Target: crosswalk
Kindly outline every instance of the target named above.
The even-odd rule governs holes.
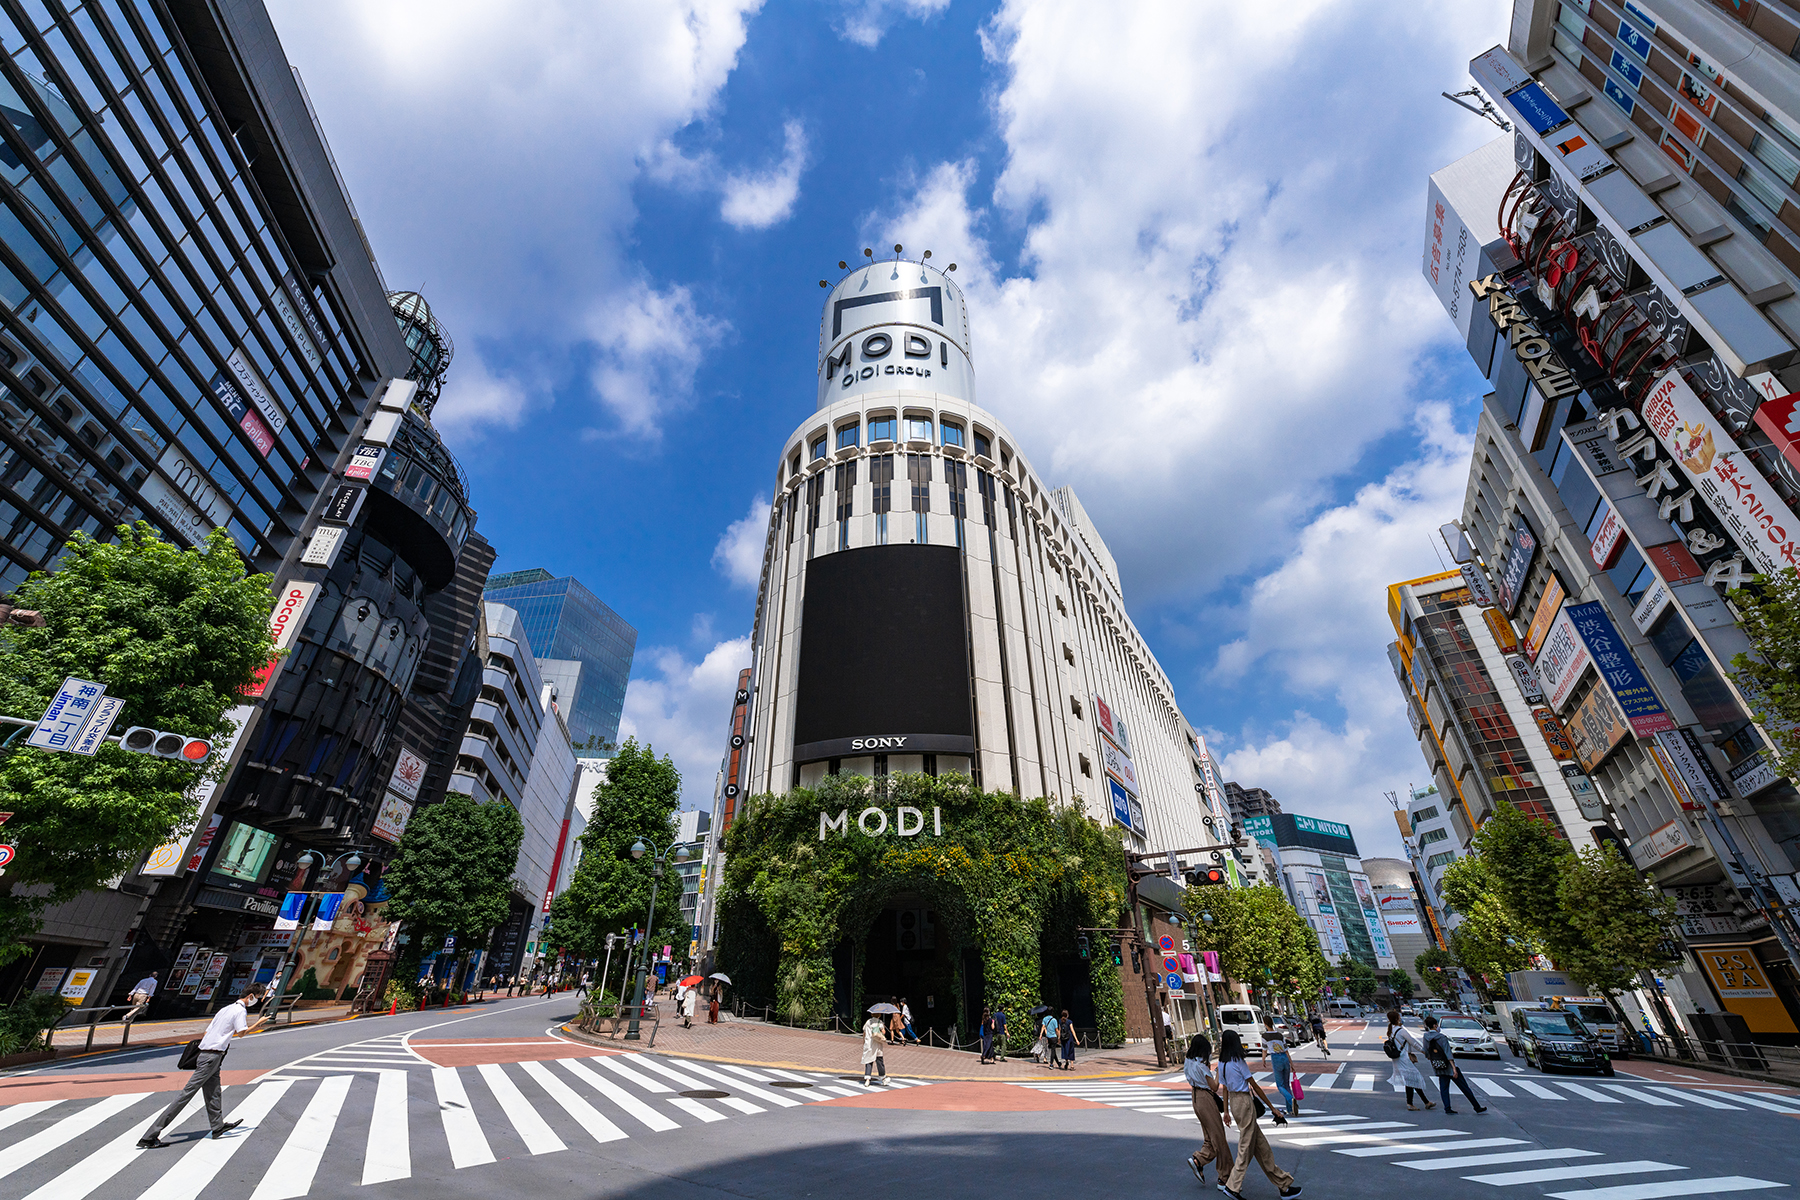
[[[868,1093],[861,1084],[828,1074],[697,1062],[636,1053],[446,1068],[393,1052],[394,1039],[375,1039],[389,1044],[330,1070],[308,1059],[225,1091],[226,1118],[244,1123],[221,1140],[209,1138],[203,1102],[198,1094],[162,1134],[169,1147],[145,1152],[135,1146],[173,1096],[169,1093],[133,1092],[91,1100],[35,1100],[0,1108],[0,1194],[34,1200],[81,1200],[93,1194],[149,1200],[300,1199],[313,1194],[338,1195],[350,1188],[476,1168],[509,1158],[550,1154]],[[888,1087],[911,1088],[922,1081],[889,1078]]]
[[[1423,1173],[1454,1172],[1467,1182],[1502,1187],[1567,1180],[1599,1185],[1545,1193],[1554,1200],[1649,1200],[1788,1188],[1787,1182],[1738,1175],[1700,1176],[1685,1164],[1643,1159],[1608,1161],[1605,1153],[1576,1146],[1532,1146],[1523,1138],[1478,1136],[1462,1129],[1422,1129],[1402,1121],[1374,1121],[1360,1116],[1314,1115],[1291,1119],[1287,1125],[1262,1127],[1278,1150],[1285,1147],[1317,1148],[1360,1160],[1385,1160],[1387,1165]],[[1637,1178],[1648,1175],[1662,1176],[1651,1181]]]
[[[1800,1097],[1776,1092],[1719,1090],[1689,1087],[1668,1087],[1640,1081],[1628,1084],[1607,1080],[1584,1082],[1559,1077],[1536,1079],[1469,1075],[1471,1086],[1487,1097],[1532,1099],[1559,1102],[1705,1108],[1710,1110],[1763,1111],[1800,1116]],[[1180,1119],[1195,1120],[1188,1090],[1147,1086],[1171,1077],[1151,1076],[1135,1079],[1024,1083],[1019,1086]],[[1388,1076],[1349,1071],[1300,1077],[1306,1097],[1325,1092],[1384,1093],[1401,1090],[1388,1084]],[[1273,1076],[1265,1072],[1255,1077],[1266,1089],[1273,1089]]]

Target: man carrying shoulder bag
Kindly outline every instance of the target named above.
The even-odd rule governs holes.
[[[179,1116],[196,1091],[202,1091],[213,1137],[217,1139],[239,1125],[242,1121],[223,1121],[222,1089],[218,1077],[232,1038],[252,1027],[247,1013],[261,1004],[266,993],[266,985],[251,983],[239,998],[216,1013],[203,1036],[185,1047],[180,1066],[186,1068],[192,1056],[192,1073],[176,1099],[155,1121],[136,1144],[139,1149],[161,1148],[169,1144],[160,1139],[161,1131]],[[268,1019],[266,1015],[255,1024]]]

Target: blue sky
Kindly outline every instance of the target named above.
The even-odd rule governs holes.
[[[1418,273],[1426,174],[1498,133],[1437,97],[1465,86],[1467,59],[1504,37],[1506,4],[966,3],[962,0],[534,0],[272,1],[277,28],[313,99],[390,287],[422,289],[458,347],[437,422],[466,468],[499,571],[536,566],[579,577],[640,630],[624,729],[677,757],[693,804],[709,804],[733,682],[745,662],[768,491],[784,440],[812,411],[820,280],[870,245],[956,261],[971,304],[979,400],[1006,421],[1045,478],[1074,485],[1119,559],[1127,603],[1229,777],[1271,789],[1289,810],[1351,822],[1367,854],[1398,850],[1383,791],[1425,779],[1386,660],[1385,583],[1440,569],[1434,528],[1460,511],[1480,384]]]

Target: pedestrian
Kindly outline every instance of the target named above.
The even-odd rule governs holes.
[[[130,1025],[147,1008],[157,989],[160,971],[152,971],[133,987],[128,999],[132,1006],[122,1019],[125,1024]]]
[[[891,1042],[898,1044],[904,1040],[904,1024],[901,1014],[897,1011],[889,1015],[888,1022],[888,1035]]]
[[[183,1088],[171,1105],[155,1120],[136,1144],[139,1149],[159,1149],[169,1144],[160,1139],[161,1130],[177,1118],[197,1091],[202,1092],[213,1139],[217,1139],[241,1124],[241,1120],[224,1121],[223,1116],[222,1093],[219,1077],[220,1070],[233,1038],[250,1027],[247,1013],[262,1003],[266,989],[265,984],[251,983],[239,997],[216,1013],[199,1041],[196,1065]],[[269,1019],[266,1013],[256,1024]]]
[[[691,987],[685,990],[681,1000],[681,1009],[684,1029],[691,1029],[693,1017],[695,1013],[697,1004],[697,989]]]
[[[1404,1088],[1408,1111],[1418,1111],[1413,1101],[1415,1090],[1428,1111],[1436,1107],[1429,1097],[1425,1078],[1418,1064],[1424,1060],[1425,1050],[1415,1033],[1404,1026],[1400,1013],[1396,1008],[1387,1012],[1388,1027],[1382,1048],[1395,1063],[1389,1082],[1392,1087]]]
[[[1044,1063],[1055,1070],[1058,1049],[1060,1045],[1060,1024],[1054,1012],[1046,1012],[1040,1023],[1040,1041],[1044,1048]]]
[[[1315,1012],[1311,1018],[1311,1029],[1315,1040],[1322,1051],[1325,1057],[1330,1057],[1330,1050],[1326,1038],[1326,1032],[1322,1016]]]
[[[1046,1018],[1040,1018],[1036,1031],[1036,1038],[1031,1047],[1033,1060],[1042,1063],[1044,1059],[1048,1044],[1046,1038],[1044,1024]]]
[[[1477,1114],[1488,1111],[1474,1095],[1466,1079],[1454,1061],[1453,1048],[1447,1036],[1438,1029],[1438,1017],[1429,1014],[1423,1019],[1427,1032],[1423,1040],[1424,1049],[1437,1077],[1444,1110],[1448,1116],[1456,1112],[1451,1106],[1451,1082],[1455,1083],[1473,1106]]]
[[[992,1015],[996,1056],[999,1062],[1007,1062],[1006,1049],[1008,1033],[1007,1022],[1008,1018],[1003,1008],[996,1007]]]
[[[993,1063],[994,1053],[994,1030],[992,1010],[984,1006],[978,1028],[980,1043],[980,1061],[983,1065]]]
[[[717,1024],[719,1020],[720,1000],[720,989],[716,984],[711,990],[708,1009],[708,1023]]]
[[[1189,1043],[1183,1068],[1185,1077],[1191,1088],[1195,1114],[1202,1128],[1203,1142],[1200,1150],[1190,1156],[1190,1165],[1198,1181],[1204,1186],[1205,1181],[1203,1169],[1208,1162],[1214,1162],[1217,1185],[1223,1189],[1232,1170],[1234,1157],[1224,1129],[1231,1119],[1223,1090],[1211,1067],[1211,1042],[1205,1035],[1196,1035]]]
[[[870,1014],[863,1028],[864,1039],[862,1052],[863,1082],[865,1086],[871,1086],[871,1072],[878,1074],[878,1086],[885,1086],[886,1081],[884,1057],[883,1052],[888,1042],[887,1024],[879,1014]]]
[[[1282,1100],[1284,1109],[1290,1115],[1299,1115],[1297,1102],[1294,1096],[1291,1084],[1293,1067],[1284,1036],[1275,1030],[1275,1021],[1273,1015],[1264,1015],[1265,1028],[1263,1038],[1263,1057],[1268,1061],[1273,1072],[1275,1085]]]
[[[1076,1033],[1067,1010],[1062,1010],[1061,1017],[1061,1025],[1063,1069],[1072,1070],[1075,1056],[1076,1044]]]
[[[901,1023],[905,1037],[913,1043],[918,1044],[919,1040],[913,1027],[913,1017],[907,999],[903,996],[899,1002]]]
[[[1172,1018],[1166,1006],[1160,1009],[1160,1018],[1162,1025],[1165,1045],[1173,1045],[1174,1033]]]
[[[1270,1144],[1258,1125],[1259,1101],[1267,1109],[1266,1097],[1247,1065],[1245,1050],[1236,1029],[1222,1033],[1219,1053],[1221,1074],[1231,1115],[1239,1129],[1238,1146],[1233,1167],[1222,1189],[1233,1200],[1243,1200],[1241,1192],[1250,1161],[1254,1158],[1269,1180],[1276,1185],[1283,1200],[1295,1200],[1303,1191],[1290,1174],[1276,1165]],[[1277,1125],[1285,1125],[1288,1119],[1281,1111],[1269,1110]]]

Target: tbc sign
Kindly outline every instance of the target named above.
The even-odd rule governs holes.
[[[914,836],[922,832],[924,821],[923,810],[909,806],[899,806],[896,811],[894,823],[895,831],[902,837]],[[863,810],[857,817],[857,827],[863,834],[873,837],[884,835],[888,831],[889,821],[886,811],[872,806]],[[849,812],[845,808],[834,818],[822,810],[819,815],[819,840],[825,840],[828,830],[834,830],[842,837],[847,837]],[[932,813],[933,836],[941,836],[941,809],[934,806]]]

